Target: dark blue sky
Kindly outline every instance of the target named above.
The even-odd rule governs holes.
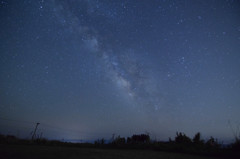
[[[225,141],[234,138],[229,122],[235,131],[240,119],[240,70],[240,5],[239,1],[230,0],[226,1],[218,0],[180,0],[176,1],[158,0],[130,0],[126,1],[114,0],[73,0],[69,1],[57,0],[35,0],[13,1],[1,0],[0,6],[0,132],[4,134],[13,134],[23,137],[27,137],[33,129],[36,122],[40,122],[38,133],[43,132],[44,137],[53,138],[78,139],[88,140],[103,137],[110,138],[113,133],[123,136],[149,132],[152,138],[166,140],[170,137],[174,137],[176,131],[181,131],[192,137],[199,130],[205,138],[213,136]]]

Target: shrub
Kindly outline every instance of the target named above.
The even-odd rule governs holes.
[[[177,131],[176,135],[175,140],[176,143],[187,144],[192,143],[191,139],[183,133],[180,132],[179,134]]]

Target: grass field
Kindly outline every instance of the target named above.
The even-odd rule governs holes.
[[[166,159],[214,159],[210,157],[197,156],[185,154],[165,152],[162,152],[150,150],[127,150],[105,149],[86,148],[66,147],[49,146],[27,145],[0,145],[0,158],[3,159],[51,159],[55,158],[60,159],[112,159]]]

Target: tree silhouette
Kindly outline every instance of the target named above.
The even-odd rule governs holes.
[[[150,143],[150,136],[146,134],[142,134],[140,135],[133,135],[130,139],[128,136],[127,141],[127,143],[135,144],[146,143]]]
[[[205,142],[199,138],[201,138],[201,135],[199,131],[198,134],[197,132],[193,138],[193,143],[195,144],[199,144],[197,145],[202,144]]]
[[[115,139],[113,142],[113,144],[121,145],[126,143],[126,141],[124,137],[122,139],[120,136],[120,135],[116,138]]]
[[[209,140],[207,140],[206,145],[210,147],[218,147],[219,145],[217,141],[217,140],[212,137],[211,136]]]
[[[179,134],[177,131],[175,139],[176,144],[177,143],[181,143],[188,144],[192,142],[190,138],[185,135],[185,134],[180,132]]]

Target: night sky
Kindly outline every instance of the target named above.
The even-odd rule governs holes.
[[[68,140],[73,139],[90,140],[101,138],[110,139],[113,134],[127,137],[134,134],[149,133],[152,139],[165,140],[175,136],[176,131],[184,132],[191,137],[198,131],[202,133],[204,139],[213,136],[223,142],[234,138],[232,128],[235,132],[240,122],[240,1],[231,0],[227,1],[217,0],[179,0],[175,1],[159,0],[58,0],[1,0],[0,5],[0,134],[13,134],[25,138],[30,136],[35,126],[36,122],[40,122],[37,133],[47,138],[62,139]]]

